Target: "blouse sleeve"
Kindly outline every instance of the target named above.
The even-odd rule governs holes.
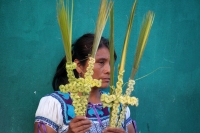
[[[126,112],[127,110],[126,115],[126,123],[125,121],[127,127],[129,124],[133,124],[133,126],[135,130],[136,133],[137,133],[137,130],[136,121],[131,119],[130,114],[130,110],[128,106],[127,108]]]
[[[49,126],[51,127],[56,131],[58,131],[59,126],[61,126],[63,122],[62,112],[61,105],[57,99],[56,99],[51,96],[46,96],[44,97],[40,100],[39,105],[36,112],[35,117],[35,122],[40,122],[44,123]]]
[[[130,118],[130,111],[129,107],[127,107],[126,112],[126,119],[129,118]]]

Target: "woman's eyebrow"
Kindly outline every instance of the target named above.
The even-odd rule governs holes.
[[[97,60],[109,60],[107,58],[101,57],[99,58],[95,59]]]

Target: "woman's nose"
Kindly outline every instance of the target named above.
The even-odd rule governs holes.
[[[106,63],[105,68],[104,70],[106,71],[104,72],[110,74],[110,63]]]

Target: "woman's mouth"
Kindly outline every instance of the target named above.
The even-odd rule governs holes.
[[[103,77],[102,82],[110,82],[110,78],[104,78]]]

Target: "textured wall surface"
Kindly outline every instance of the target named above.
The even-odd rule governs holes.
[[[157,70],[153,73],[142,79],[136,81],[135,90],[132,94],[139,98],[139,107],[131,107],[131,117],[137,121],[138,129],[140,133],[198,133],[200,129],[200,88],[200,66],[200,47],[199,43],[200,33],[200,0],[192,0],[188,1],[184,0],[139,0],[137,7],[129,45],[124,82],[128,80],[130,73],[139,32],[143,17],[148,10],[154,11],[156,15],[146,48],[137,74],[136,79]],[[0,0],[0,80],[0,133],[32,133],[35,113],[39,101],[41,97],[49,93],[53,92],[51,85],[53,75],[57,66],[64,54],[60,31],[57,21],[56,14],[56,1],[42,0]],[[95,24],[100,1],[94,0],[75,0],[74,6],[73,35],[73,41],[83,34],[89,32],[94,32]],[[116,69],[119,62],[123,43],[131,7],[133,0],[115,0],[114,6],[115,10],[115,47],[118,54],[118,59],[116,63]],[[108,38],[109,32],[109,26],[107,25],[103,35]]]

